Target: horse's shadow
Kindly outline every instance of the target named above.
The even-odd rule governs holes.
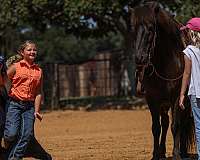
[[[184,158],[181,160],[197,160],[198,159],[198,155],[196,154],[190,154],[189,153],[188,158]],[[173,158],[172,157],[168,157],[164,160],[173,160]]]

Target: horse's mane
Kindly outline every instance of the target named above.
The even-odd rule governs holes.
[[[181,35],[181,31],[180,30],[181,24],[177,21],[170,15],[165,10],[161,9],[158,14],[157,16],[158,16],[157,20],[159,24],[164,31],[167,35],[166,38],[170,38],[171,40],[171,46],[173,46],[173,48],[178,50],[181,49],[181,52],[184,47]]]

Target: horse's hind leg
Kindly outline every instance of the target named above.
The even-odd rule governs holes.
[[[166,139],[167,131],[169,126],[169,122],[168,109],[170,107],[165,106],[167,107],[163,106],[163,108],[161,112],[161,123],[162,131],[160,145],[159,149],[160,151],[160,158],[166,158],[165,153],[166,155]]]
[[[194,130],[194,120],[191,112],[192,112],[190,105],[190,102],[188,97],[186,97],[185,100],[185,110],[184,110],[180,112],[181,116],[181,124],[180,131],[181,129],[180,140],[180,153],[182,158],[187,158],[189,156],[188,151],[192,148],[194,147],[194,141],[195,137]]]

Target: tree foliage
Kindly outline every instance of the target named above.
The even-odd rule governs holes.
[[[26,4],[29,9],[28,19],[32,19],[32,23],[35,27],[39,27],[39,29],[43,29],[43,27],[47,27],[49,25],[56,25],[64,27],[67,32],[73,33],[77,36],[85,36],[87,37],[91,35],[98,36],[107,35],[111,31],[115,32],[120,31],[121,33],[125,33],[124,30],[127,29],[127,25],[129,20],[128,13],[128,6],[138,3],[134,1],[120,1],[122,0],[117,1],[111,0],[112,1],[102,0],[98,1],[90,0],[55,0],[47,1],[33,0],[35,1],[30,1]]]
[[[102,39],[96,39],[92,38],[82,39],[78,38],[71,34],[66,34],[64,30],[61,28],[53,28],[55,27],[48,29],[44,34],[37,38],[37,42],[38,46],[40,55],[38,60],[40,61],[52,63],[63,63],[74,64],[81,63],[93,58],[95,56],[98,49],[102,50],[105,49],[119,48],[118,43],[117,45],[116,40],[120,40],[119,37],[118,37],[111,35]]]
[[[174,14],[176,19],[183,23],[184,23],[192,17],[199,17],[200,15],[200,9],[199,0],[159,0],[163,5],[166,8]]]
[[[183,1],[179,1],[177,9],[176,8],[177,18],[178,20],[184,23],[192,17],[200,17],[200,9],[199,0],[181,0]]]

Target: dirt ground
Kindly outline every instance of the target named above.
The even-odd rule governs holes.
[[[44,118],[42,122],[36,121],[36,136],[39,141],[53,157],[53,160],[148,160],[151,158],[152,146],[151,123],[151,119],[150,114],[148,110],[109,110],[105,111],[94,111],[90,112],[82,111],[55,111],[48,113],[44,113]],[[171,158],[172,146],[172,137],[169,129],[167,139],[167,152],[168,160],[172,159]]]

